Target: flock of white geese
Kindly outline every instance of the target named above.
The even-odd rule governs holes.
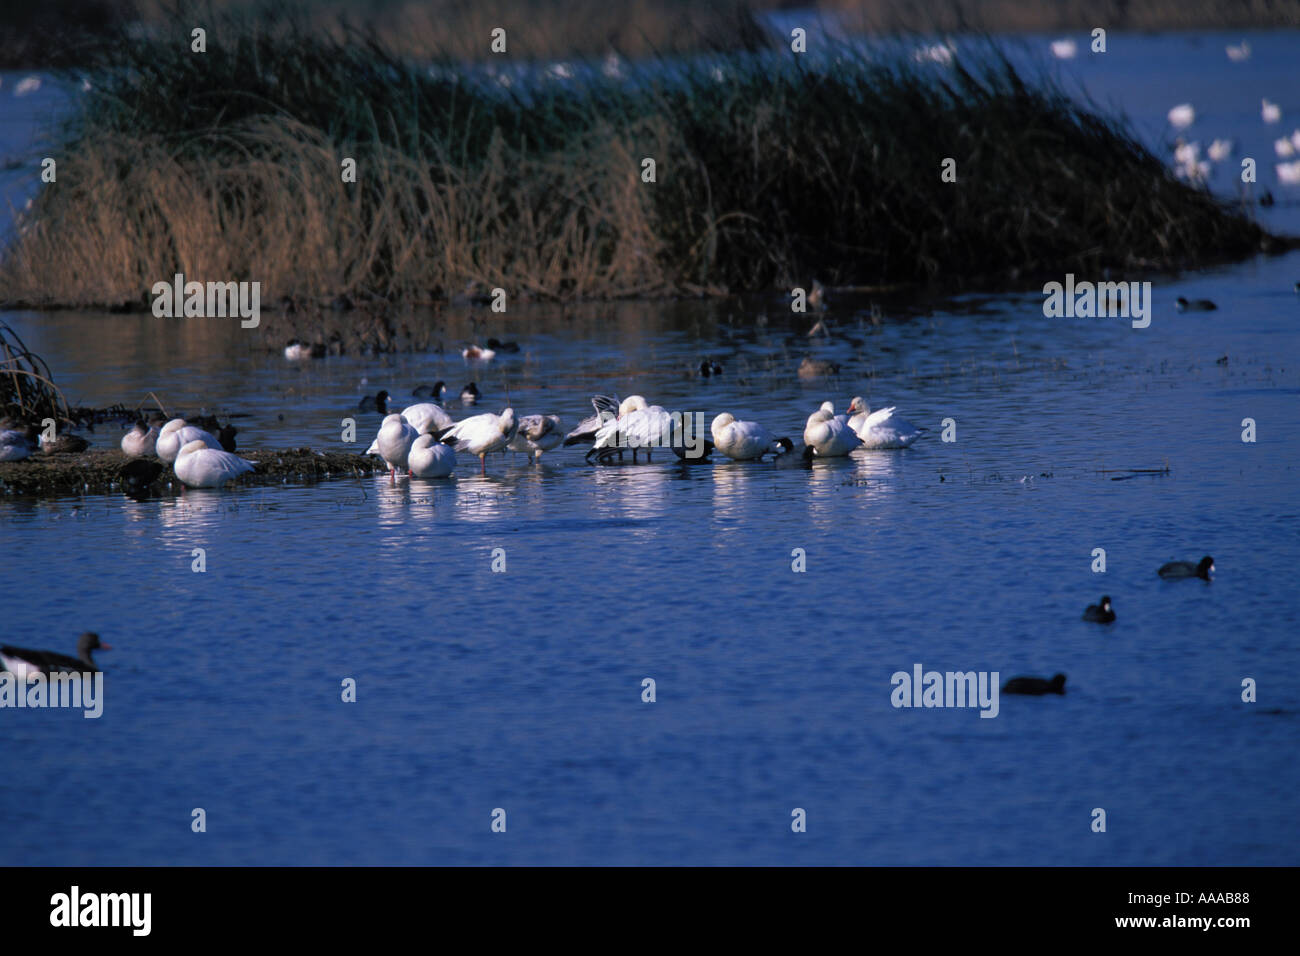
[[[712,418],[710,440],[689,434],[690,413],[671,412],[635,394],[622,400],[598,395],[591,398],[595,412],[566,434],[559,415],[531,415],[517,418],[513,409],[473,415],[458,422],[438,403],[423,402],[386,416],[366,454],[381,457],[394,477],[401,471],[414,478],[441,478],[453,475],[459,453],[477,456],[484,475],[488,454],[510,451],[525,454],[533,464],[557,446],[587,445],[587,459],[607,463],[630,452],[635,463],[643,451],[650,462],[653,450],[667,448],[684,460],[706,460],[714,450],[737,462],[796,454],[794,441],[776,435],[759,422],[736,419],[730,412]],[[176,477],[188,487],[220,487],[257,467],[255,463],[223,449],[218,437],[177,417],[161,426],[138,423],[121,438],[121,449],[131,458],[153,455],[173,467]],[[803,459],[845,456],[857,449],[900,449],[908,447],[926,432],[896,414],[894,406],[871,411],[862,397],[855,397],[840,415],[828,400],[808,417],[803,434]]]
[[[485,473],[488,454],[510,451],[525,454],[534,464],[547,452],[559,446],[587,445],[587,459],[606,461],[630,452],[635,462],[643,451],[650,461],[654,449],[669,448],[680,458],[705,458],[714,450],[736,461],[758,460],[768,455],[779,457],[796,451],[790,438],[778,437],[758,422],[738,420],[730,413],[719,413],[710,424],[711,442],[694,442],[688,433],[690,413],[675,413],[636,394],[621,400],[598,395],[591,398],[595,412],[566,434],[559,415],[531,415],[519,418],[509,406],[499,414],[482,413],[454,423],[444,408],[434,403],[422,403],[386,417],[367,453],[380,456],[394,475],[400,470],[420,479],[451,476],[460,451],[480,458],[480,474]],[[894,407],[871,411],[861,397],[854,397],[844,414],[837,414],[829,400],[808,417],[803,434],[806,457],[843,457],[858,448],[883,449],[908,447],[926,431],[898,416]]]

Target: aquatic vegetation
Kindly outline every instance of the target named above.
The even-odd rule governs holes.
[[[0,267],[0,300],[33,304],[142,304],[150,286],[173,275],[260,280],[264,298],[428,301],[504,288],[510,296],[564,299],[786,289],[802,284],[929,283],[952,287],[1022,282],[1032,275],[1182,268],[1249,255],[1272,241],[1253,221],[1201,189],[1179,182],[1123,125],[1070,98],[1048,78],[1026,78],[992,47],[970,62],[917,64],[903,52],[844,47],[813,57],[761,49],[686,59],[660,58],[611,75],[596,63],[555,71],[504,60],[508,67],[407,63],[369,34],[326,36],[286,19],[271,25],[236,20],[212,28],[206,53],[192,54],[186,25],[98,54],[82,107],[60,132],[58,189],[44,189]]]
[[[11,417],[18,421],[38,422],[51,417],[57,422],[68,422],[72,416],[62,393],[54,383],[48,366],[40,356],[29,350],[10,326],[0,322],[0,417]]]

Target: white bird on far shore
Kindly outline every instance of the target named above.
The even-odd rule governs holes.
[[[1192,105],[1187,103],[1177,105],[1169,110],[1168,116],[1168,120],[1171,125],[1176,128],[1184,128],[1191,125],[1195,119],[1195,111]]]

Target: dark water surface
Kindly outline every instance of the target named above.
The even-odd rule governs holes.
[[[1300,527],[1294,442],[1300,427],[1300,255],[1155,281],[1152,325],[1140,331],[1117,319],[1044,319],[1038,293],[888,305],[878,328],[858,302],[834,305],[831,340],[810,351],[843,364],[839,377],[805,384],[795,376],[810,322],[778,302],[635,304],[516,312],[483,332],[521,340],[523,352],[471,373],[452,348],[471,333],[461,310],[430,320],[448,352],[288,363],[232,322],[58,313],[4,316],[47,359],[75,403],[135,402],[151,389],[182,407],[249,413],[239,438],[249,446],[340,448],[339,420],[357,414],[366,443],[380,419],[353,410],[362,393],[478,379],[488,408],[585,416],[590,392],[638,393],[673,410],[734,413],[795,437],[823,399],[890,404],[932,433],[907,452],[862,452],[801,470],[759,464],[586,466],[578,450],[556,450],[538,467],[500,456],[439,482],[372,480],[196,492],[142,504],[116,495],[36,501],[0,496],[0,584],[7,601],[4,642],[69,651],[81,629],[105,636],[105,714],[96,721],[68,711],[1,710],[0,863],[474,863],[1295,864],[1300,718]],[[927,669],[1069,676],[1065,697],[1002,697],[996,720],[967,709],[893,709],[890,675],[919,663]],[[1182,77],[1217,76],[1226,136],[1258,124],[1258,91],[1235,79],[1214,35]],[[1158,565],[1214,555],[1215,581],[1161,582]],[[1172,102],[1131,85],[1135,118],[1156,125]],[[1176,60],[1156,55],[1173,37],[1144,38],[1154,76],[1177,89]],[[1104,592],[1120,617],[1109,629],[1078,618]],[[1176,296],[1215,298],[1217,313],[1176,314]],[[717,380],[690,374],[705,354],[726,366]],[[790,833],[792,808],[808,810],[808,833]],[[1258,682],[1259,703],[1239,701],[1245,677]],[[1108,811],[1107,833],[1089,831],[1094,807]],[[345,677],[357,679],[358,702],[339,701]],[[190,832],[193,808],[207,810],[207,833]],[[488,828],[496,807],[508,811],[506,834]],[[956,420],[957,442],[939,441],[942,419]],[[192,549],[206,549],[207,573],[191,572]],[[644,677],[657,681],[657,703],[641,703]],[[1243,418],[1256,420],[1258,442],[1241,442]],[[1106,574],[1089,569],[1097,547],[1107,550]],[[1270,213],[1298,232],[1294,206]],[[791,571],[793,549],[806,550],[807,572]]]

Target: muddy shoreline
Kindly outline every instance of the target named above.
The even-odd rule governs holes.
[[[128,487],[120,471],[128,462],[153,460],[129,458],[119,450],[92,449],[81,453],[48,455],[37,452],[24,461],[0,462],[0,493],[7,496],[46,497],[127,492]],[[326,452],[299,448],[281,449],[239,450],[238,455],[258,464],[257,471],[240,477],[237,485],[282,485],[367,477],[385,470],[379,461],[356,453]],[[170,467],[164,465],[158,477],[146,485],[128,490],[136,498],[179,494],[184,487]]]

